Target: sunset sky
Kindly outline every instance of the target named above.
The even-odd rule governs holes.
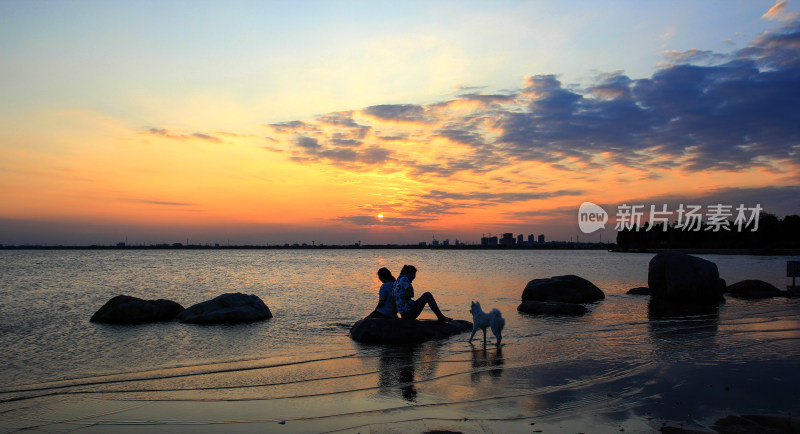
[[[7,1],[0,2],[0,244],[109,244],[128,239],[131,244],[169,242],[260,244],[307,243],[415,243],[433,239],[478,243],[483,233],[545,234],[548,239],[568,240],[578,235],[577,209],[585,201],[603,205],[611,214],[620,203],[759,205],[780,217],[800,213],[800,2],[753,1],[529,1],[472,2],[240,1]],[[581,239],[615,238],[614,225]]]

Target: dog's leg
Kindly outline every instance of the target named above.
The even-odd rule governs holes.
[[[496,338],[497,342],[498,346],[499,345],[502,339],[502,328],[498,325],[500,324],[493,323],[491,327],[492,331]]]
[[[471,342],[473,340],[474,336],[475,335],[477,331],[477,327],[474,326],[472,332],[472,333],[468,341],[469,342]]]
[[[486,345],[487,341],[486,332],[486,328],[481,329],[483,330],[484,346]]]

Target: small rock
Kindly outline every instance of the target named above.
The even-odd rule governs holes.
[[[628,290],[626,293],[630,295],[651,295],[651,291],[649,287],[638,287]]]

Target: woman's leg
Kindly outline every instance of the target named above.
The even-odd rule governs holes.
[[[420,315],[426,304],[427,304],[439,320],[448,320],[451,319],[442,314],[434,298],[430,292],[425,292],[416,300],[415,300],[411,309],[401,314],[401,317],[405,319],[416,319]]]

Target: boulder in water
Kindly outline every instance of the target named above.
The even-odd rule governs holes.
[[[565,275],[548,278],[530,280],[526,286],[522,295],[522,301],[541,301],[571,303],[589,303],[601,300],[605,298],[603,291],[586,279],[573,275]]]
[[[651,295],[651,291],[649,287],[637,287],[631,289],[627,291],[627,294],[632,295]]]
[[[179,303],[169,300],[162,299],[154,300],[145,300],[140,298],[124,295],[119,295],[112,298],[105,304],[90,318],[90,322],[94,322],[116,324],[128,324],[143,323],[163,321],[169,321],[175,318],[184,308]]]
[[[745,280],[731,285],[726,288],[725,292],[734,297],[758,299],[756,298],[768,298],[788,295],[788,293],[780,290],[776,287],[766,282],[759,280]]]
[[[255,295],[248,295],[240,293],[226,293],[213,299],[196,304],[186,309],[178,315],[177,319],[182,323],[211,324],[238,323],[265,320],[273,317],[270,310],[260,298]]]
[[[717,303],[722,301],[722,295],[725,285],[719,274],[716,264],[707,260],[680,252],[672,251],[660,252],[652,258],[649,264],[648,277],[648,284],[653,299],[683,302],[708,303]]]
[[[446,323],[435,320],[418,320],[375,318],[365,318],[356,322],[350,329],[350,336],[353,340],[364,343],[387,343],[391,344],[402,343],[415,343],[438,339],[443,339],[456,334],[472,330],[472,323],[464,320],[452,320]]]

